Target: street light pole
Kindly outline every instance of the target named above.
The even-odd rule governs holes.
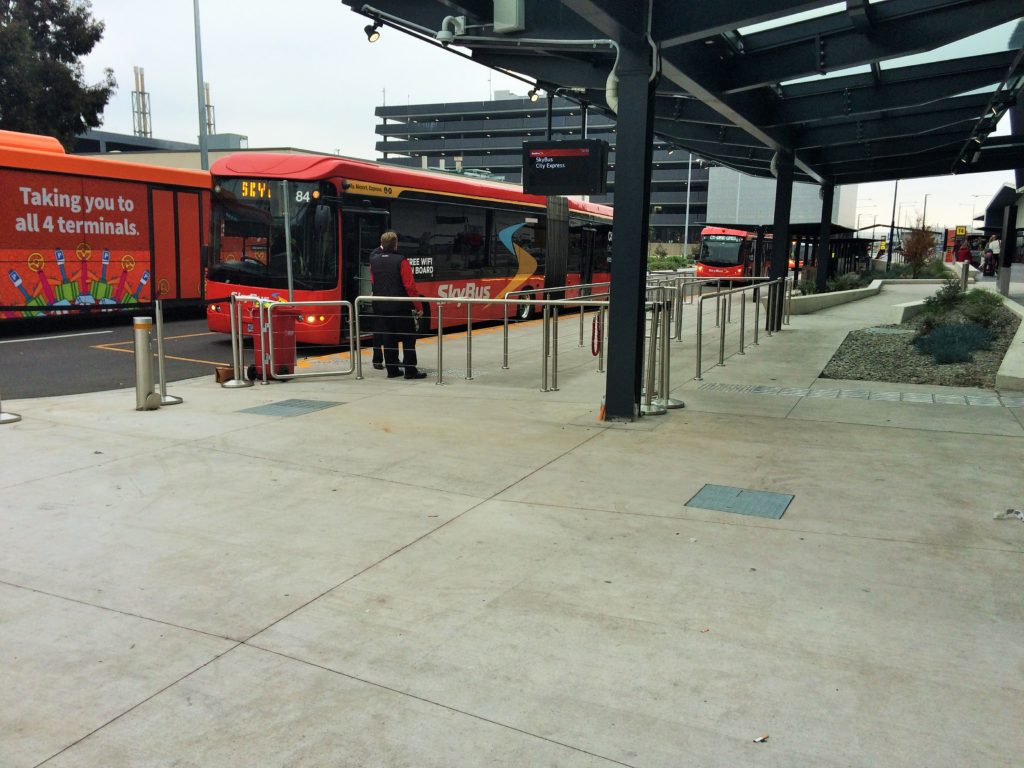
[[[200,21],[198,0],[193,0],[194,12],[195,46],[199,119],[199,141],[202,170],[209,170],[207,128],[206,123],[206,109],[204,89],[204,83],[202,63]]]
[[[926,217],[928,197],[929,197],[931,193],[926,193],[924,196],[924,204],[922,216],[921,226],[922,230],[926,231]]]

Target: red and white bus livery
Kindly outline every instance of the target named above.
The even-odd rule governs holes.
[[[212,298],[244,293],[281,301],[289,299],[289,278],[293,301],[348,301],[372,293],[368,257],[388,228],[399,234],[398,251],[408,259],[419,291],[426,297],[502,298],[517,291],[536,291],[548,285],[573,285],[610,280],[611,208],[569,199],[567,216],[549,216],[547,198],[524,194],[518,186],[461,175],[405,168],[335,156],[244,153],[222,158],[213,164],[212,253],[205,292]],[[305,311],[296,326],[297,341],[331,345],[346,341],[346,329],[335,306],[321,311]],[[214,302],[208,306],[208,325],[213,331],[229,332],[228,302]],[[473,306],[473,321],[502,319],[503,304]],[[567,257],[558,257],[547,248],[554,227],[559,227],[567,245]],[[523,304],[515,314],[524,319],[532,314],[532,307]],[[450,313],[445,316],[445,326],[466,322]],[[290,238],[291,266],[287,262],[286,237]]]

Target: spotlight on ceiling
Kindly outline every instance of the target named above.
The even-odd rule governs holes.
[[[364,29],[368,42],[372,43],[377,41],[380,37],[380,32],[379,30],[381,25],[380,21],[376,21],[371,25],[367,25]]]
[[[531,102],[536,102],[539,98],[539,89],[535,87],[531,89],[528,93],[528,97]]]

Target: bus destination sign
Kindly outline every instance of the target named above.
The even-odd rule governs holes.
[[[575,194],[602,194],[606,189],[608,143],[600,140],[576,140],[559,142],[537,141],[523,143],[523,191],[529,194],[546,195]]]

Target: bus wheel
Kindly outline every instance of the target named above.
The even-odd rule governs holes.
[[[530,304],[518,304],[515,309],[515,316],[518,321],[525,321],[530,320],[533,315],[534,310],[534,306]]]

